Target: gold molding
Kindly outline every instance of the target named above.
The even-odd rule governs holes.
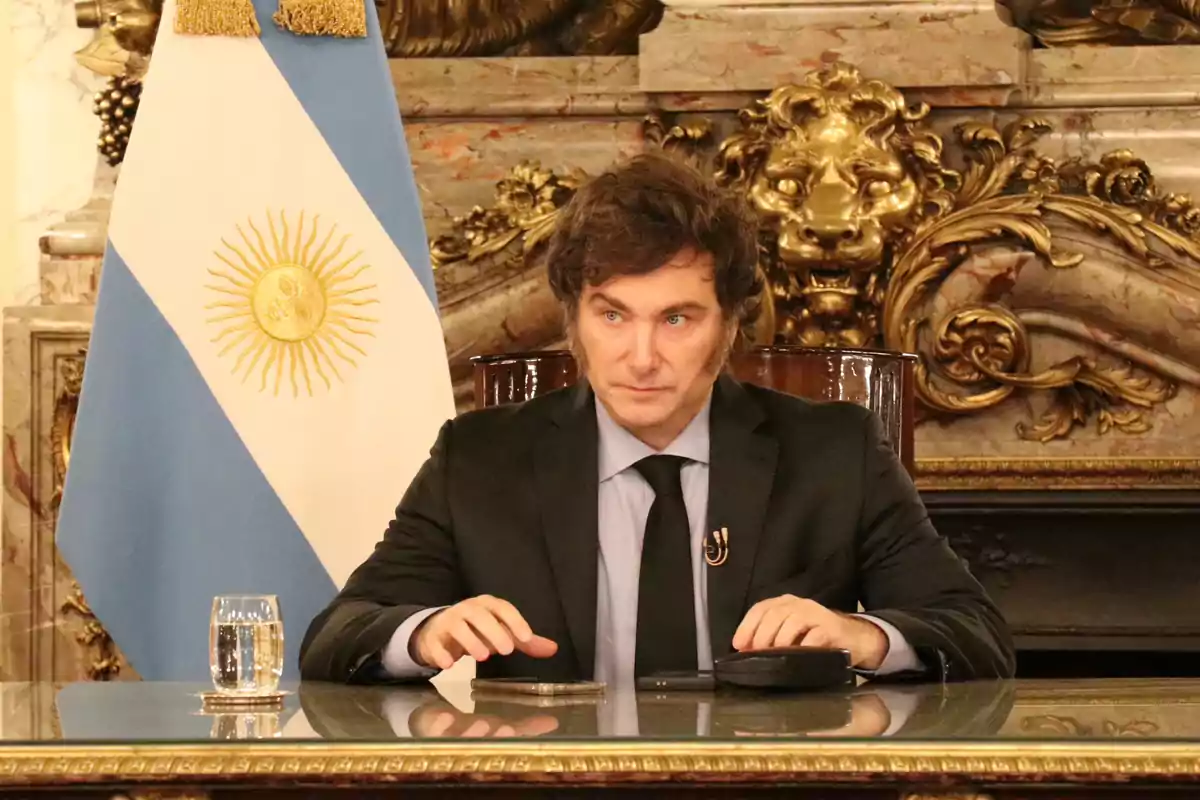
[[[76,641],[91,653],[91,661],[87,668],[88,678],[97,681],[109,681],[121,672],[121,661],[112,638],[90,608],[77,581],[72,581],[72,593],[61,605],[61,611],[65,614],[73,612],[83,620],[83,629],[75,635]]]
[[[1153,457],[1107,458],[1066,457],[1062,458],[916,458],[916,482],[919,488],[929,491],[970,490],[1046,490],[1067,489],[1076,490],[1161,489],[1193,489],[1200,485],[1200,458],[1157,458]]]
[[[61,499],[70,458],[70,445],[77,413],[87,349],[82,348],[75,354],[56,357],[55,383],[57,390],[50,433],[54,473],[54,491],[52,506],[56,511]]]
[[[0,747],[0,785],[52,785],[61,781],[185,782],[237,780],[241,783],[303,779],[309,784],[324,778],[341,783],[350,778],[361,784],[452,779],[492,783],[498,780],[574,783],[661,783],[686,777],[733,776],[748,782],[776,782],[781,775],[803,775],[806,780],[860,780],[864,773],[879,782],[911,782],[915,777],[1020,782],[1055,780],[1082,783],[1123,783],[1138,778],[1200,781],[1200,745],[1133,741],[1050,742],[1018,740],[964,743],[946,742],[821,742],[809,739],[786,743],[726,742],[596,741],[583,743],[507,741],[435,742],[410,740],[376,744],[321,742],[185,745],[170,743],[147,745],[68,745],[45,744]]]
[[[1044,46],[1051,47],[1086,45],[1103,45],[1107,46],[1193,44],[1200,43],[1200,5],[1194,0],[1093,0],[1089,3],[1079,3],[1068,0],[999,0],[999,4],[1010,9],[1015,24],[1030,33]]]

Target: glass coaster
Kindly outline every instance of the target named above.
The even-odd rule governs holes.
[[[213,691],[200,692],[199,694],[206,708],[247,708],[278,705],[282,703],[284,698],[292,692],[284,690],[279,691],[249,694],[232,694]]]

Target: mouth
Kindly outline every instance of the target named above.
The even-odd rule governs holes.
[[[614,388],[638,395],[651,395],[668,391],[668,387],[642,387],[626,385],[618,385]]]
[[[844,269],[840,270],[832,269],[814,269],[809,271],[807,283],[802,290],[803,294],[822,293],[836,293],[848,295],[858,295],[859,289],[855,283],[853,273]]]

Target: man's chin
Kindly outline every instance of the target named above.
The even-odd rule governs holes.
[[[620,402],[613,405],[610,412],[616,421],[624,427],[631,430],[638,430],[657,427],[662,424],[669,418],[671,409],[661,402],[640,401],[634,400]]]

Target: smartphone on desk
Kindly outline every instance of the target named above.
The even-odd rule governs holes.
[[[716,687],[715,677],[711,671],[686,671],[682,672],[665,672],[636,678],[635,688],[640,691],[713,691]]]
[[[480,679],[472,679],[472,689],[481,693],[496,694],[510,694],[548,696],[575,695],[597,695],[605,693],[606,683],[582,680],[564,681],[540,681],[535,678],[496,678]]]

